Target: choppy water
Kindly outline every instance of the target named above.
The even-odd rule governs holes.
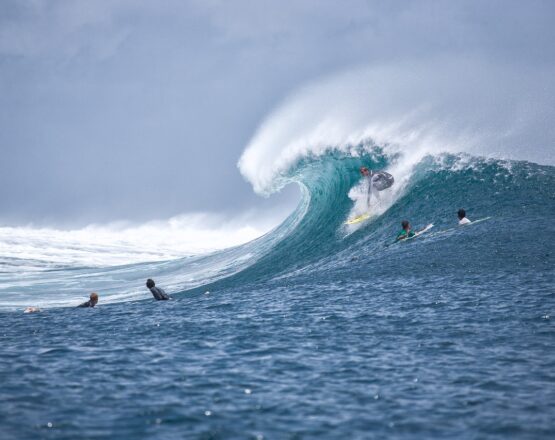
[[[3,438],[399,438],[552,438],[555,427],[555,264],[555,168],[524,162],[506,162],[459,156],[425,157],[406,177],[398,176],[397,192],[382,201],[381,215],[355,229],[346,229],[342,224],[356,209],[348,195],[358,185],[358,165],[388,166],[390,159],[380,155],[356,157],[332,154],[299,162],[286,178],[302,183],[304,197],[297,211],[277,230],[244,246],[201,257],[117,267],[37,267],[5,257],[0,289],[0,424]],[[47,308],[40,314],[21,314],[22,305],[72,305],[90,290],[99,290],[102,299],[96,309]],[[407,243],[391,244],[404,217],[419,227],[431,222],[435,225],[429,233]],[[142,285],[149,275],[175,295],[174,301],[153,302]],[[471,226],[456,227],[456,210],[465,206],[470,219],[491,218]],[[22,266],[22,276],[12,267]]]

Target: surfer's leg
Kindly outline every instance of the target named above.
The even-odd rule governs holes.
[[[379,204],[380,200],[379,191],[378,192],[377,188],[373,185],[372,184],[369,193],[369,200],[370,198],[370,197],[374,197],[377,201]],[[368,203],[368,206],[370,206],[370,203]]]

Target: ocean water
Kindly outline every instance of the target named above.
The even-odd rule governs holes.
[[[555,431],[555,168],[522,161],[505,161],[461,154],[421,154],[407,166],[402,157],[374,147],[359,146],[347,152],[339,149],[302,157],[280,174],[280,184],[299,184],[301,195],[299,206],[280,226],[252,242],[221,251],[166,260],[104,266],[71,259],[31,259],[11,254],[6,244],[0,265],[0,438],[5,439],[145,438],[254,439],[375,439],[486,438],[551,439]],[[397,183],[373,206],[374,218],[355,227],[345,227],[344,221],[359,212],[364,193],[357,170],[361,164],[393,171]],[[406,243],[392,243],[403,219],[409,219],[417,229],[433,222],[431,231]],[[174,296],[172,301],[154,302],[143,284],[149,276]],[[100,293],[100,303],[95,309],[74,309],[92,289]],[[455,212],[463,206],[471,220],[485,220],[459,228]],[[43,306],[42,313],[22,314],[24,306]]]

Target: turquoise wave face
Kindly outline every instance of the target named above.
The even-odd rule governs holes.
[[[283,184],[299,184],[302,195],[301,203],[283,224],[261,238],[244,245],[211,254],[169,261],[105,268],[65,267],[26,272],[23,277],[16,275],[31,263],[7,257],[2,260],[4,267],[16,268],[0,274],[0,307],[14,309],[35,305],[44,307],[70,305],[75,301],[75,291],[101,291],[105,302],[114,302],[144,298],[144,280],[148,277],[155,277],[173,292],[218,289],[267,281],[297,274],[313,277],[323,268],[336,267],[355,268],[361,264],[368,271],[401,270],[404,265],[395,260],[404,254],[411,255],[417,247],[442,244],[456,253],[457,241],[467,234],[483,234],[481,243],[484,247],[476,262],[514,240],[513,233],[523,238],[513,248],[528,248],[534,242],[539,250],[545,248],[544,231],[552,231],[553,225],[545,219],[553,218],[554,168],[531,163],[490,160],[463,155],[427,156],[404,176],[396,176],[395,193],[381,213],[354,228],[345,227],[344,222],[353,215],[354,203],[348,193],[362,181],[358,169],[363,165],[376,169],[391,168],[398,158],[385,156],[378,147],[370,151],[362,149],[356,157],[333,151],[323,156],[306,157],[281,178]],[[403,219],[408,219],[416,230],[431,223],[436,226],[412,247],[391,246]],[[492,218],[463,231],[457,228],[456,212],[461,207],[466,209],[470,220]],[[522,262],[509,258],[501,265],[517,270]],[[478,263],[475,270],[496,271],[500,262],[495,260],[492,268]],[[424,261],[430,258],[421,250],[416,253]],[[416,266],[411,270],[426,271],[425,267]]]
[[[487,272],[516,265],[515,270],[523,263],[519,260],[493,260],[491,268],[479,262],[493,252],[501,252],[507,242],[514,242],[513,233],[525,237],[522,243],[513,243],[511,247],[528,248],[535,242],[538,249],[546,248],[545,242],[538,237],[538,229],[545,228],[553,232],[553,226],[545,221],[555,213],[553,194],[555,183],[555,168],[531,163],[492,160],[467,156],[447,155],[426,158],[416,165],[399,196],[384,213],[362,224],[357,230],[350,231],[343,224],[352,213],[353,201],[347,196],[352,187],[360,182],[359,166],[365,165],[375,169],[386,168],[392,162],[378,153],[356,157],[331,154],[301,162],[285,177],[303,188],[305,209],[297,211],[288,222],[296,226],[283,235],[283,239],[276,241],[269,251],[247,268],[215,284],[210,288],[221,288],[282,278],[297,274],[309,277],[316,276],[322,268],[364,266],[365,270],[381,272],[391,268],[394,275],[406,265],[396,260],[402,255],[413,256],[420,246],[445,246],[453,252],[453,261],[460,261],[467,252],[464,248],[460,249],[461,256],[457,256],[458,241],[466,234],[482,236],[481,243],[486,248],[474,258],[476,270]],[[433,222],[434,228],[411,247],[398,245],[391,247],[403,219],[408,219],[416,230]],[[464,229],[457,227],[457,210],[464,207],[470,220],[489,219]],[[411,267],[411,270],[427,271],[427,265]],[[429,257],[425,254],[420,257],[424,263]]]

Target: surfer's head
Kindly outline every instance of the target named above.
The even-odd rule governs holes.
[[[361,167],[360,168],[360,173],[364,176],[368,176],[370,173],[369,169],[367,167],[363,166]]]
[[[409,221],[405,220],[404,219],[401,223],[403,231],[404,230],[408,230],[410,229],[410,225]]]
[[[95,306],[98,301],[98,294],[94,292],[90,294],[90,300]]]
[[[152,288],[155,286],[155,282],[151,279],[147,279],[146,284],[147,288],[151,289]]]
[[[457,214],[459,219],[460,220],[461,220],[466,217],[466,213],[464,209],[459,209]]]

